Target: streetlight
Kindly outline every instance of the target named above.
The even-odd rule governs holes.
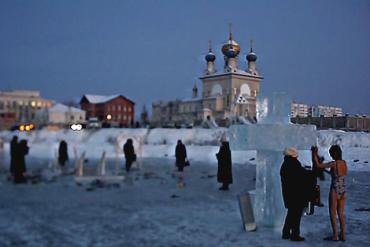
[[[106,116],[107,120],[111,120],[112,118],[113,117],[109,114]]]

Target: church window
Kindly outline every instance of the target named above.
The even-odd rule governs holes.
[[[221,85],[217,84],[212,87],[211,96],[222,95],[222,89]]]
[[[240,93],[243,95],[251,96],[251,91],[249,86],[247,85],[249,84],[243,84],[240,88]]]

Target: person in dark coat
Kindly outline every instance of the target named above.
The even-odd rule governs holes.
[[[187,154],[185,145],[183,144],[181,140],[178,140],[177,143],[175,151],[176,163],[177,168],[178,166],[178,171],[183,171],[183,170],[186,165]]]
[[[309,172],[304,169],[298,159],[298,151],[293,147],[285,149],[284,154],[284,161],[281,167],[280,172],[283,198],[285,207],[288,209],[284,225],[282,232],[282,239],[289,239],[293,241],[304,241],[305,239],[300,236],[300,223],[303,210],[307,205],[308,199],[309,201],[310,180],[312,180]]]
[[[68,151],[68,147],[66,141],[62,140],[60,143],[58,151],[58,161],[60,166],[64,168],[65,162],[69,160]]]
[[[321,168],[319,168],[314,160],[312,160],[313,165],[312,170],[316,177],[318,178],[322,181],[326,180],[325,179],[325,177],[324,173],[325,169]],[[324,157],[320,156],[319,155],[319,160],[322,164],[324,161]]]
[[[126,170],[128,173],[131,167],[133,162],[136,161],[136,155],[135,153],[132,139],[127,139],[126,143],[124,145],[123,149],[126,161],[125,167],[126,165]]]
[[[10,172],[12,177],[14,177],[14,173],[16,165],[16,161],[18,154],[18,137],[14,135],[10,143]]]
[[[222,186],[218,189],[221,190],[229,190],[229,184],[232,184],[233,180],[232,175],[232,167],[231,152],[229,146],[229,142],[227,141],[222,141],[219,151],[216,155],[218,162],[218,169],[217,178],[218,182],[222,183]]]
[[[322,207],[325,205],[321,202],[320,187],[317,183],[317,178],[321,179],[319,180],[324,180],[324,169],[318,167],[318,166],[313,156],[312,158],[312,164],[311,182],[313,186],[313,188],[312,192],[310,196],[310,205],[309,210],[310,208],[309,215],[310,215],[314,214],[314,210],[315,206]],[[319,157],[320,164],[324,161],[324,157]],[[310,149],[313,150],[314,146]]]
[[[17,146],[17,154],[15,162],[14,173],[14,183],[26,183],[26,176],[25,178],[26,170],[27,170],[26,167],[25,156],[28,154],[29,148],[27,144],[27,140],[21,140],[19,144]]]

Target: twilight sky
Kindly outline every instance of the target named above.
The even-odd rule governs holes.
[[[212,39],[218,69],[222,70],[221,46],[228,38],[228,23],[233,23],[233,35],[242,48],[239,64],[240,68],[246,68],[245,55],[249,49],[249,40],[254,39],[254,49],[258,56],[257,67],[264,77],[261,92],[267,94],[276,91],[287,91],[296,101],[309,104],[325,104],[342,106],[345,113],[370,114],[370,0],[306,0],[302,1],[290,0],[279,1],[213,0],[165,0],[159,1],[127,0],[87,1],[75,0],[52,1],[36,0],[0,0],[0,90],[32,89],[41,91],[43,97],[61,101],[74,99],[78,101],[83,94],[123,94],[137,103],[139,113],[143,104],[150,108],[153,101],[190,97],[195,82],[201,90],[199,77],[206,66],[204,55],[207,51],[208,40]]]

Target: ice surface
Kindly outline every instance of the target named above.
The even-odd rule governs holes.
[[[216,174],[217,169],[213,162],[193,162],[190,167],[185,168],[185,187],[181,189],[176,187],[177,180],[172,177],[174,166],[172,161],[164,158],[160,159],[149,158],[143,160],[143,171],[133,171],[131,183],[126,179],[119,188],[109,186],[88,191],[89,186],[77,186],[72,176],[60,176],[55,182],[23,185],[15,185],[6,181],[5,175],[0,176],[0,200],[1,204],[0,217],[0,246],[113,246],[146,246],[150,247],[163,246],[225,246],[234,247],[257,246],[325,247],[329,244],[321,239],[331,234],[331,230],[326,199],[330,185],[330,178],[320,182],[322,199],[325,207],[315,209],[315,214],[311,216],[302,216],[301,234],[307,241],[298,244],[294,242],[281,239],[281,229],[260,228],[255,232],[247,232],[243,231],[237,199],[237,195],[246,190],[254,189],[255,166],[243,165],[233,165],[234,182],[228,192],[220,192],[215,177],[207,177]],[[350,199],[346,205],[346,216],[348,221],[347,238],[346,243],[332,243],[333,246],[369,247],[370,213],[365,211],[355,211],[359,208],[369,208],[368,189],[370,185],[369,172],[349,172],[347,183]],[[369,159],[370,152],[363,150],[363,155]],[[152,174],[152,177],[145,178],[145,174]]]

